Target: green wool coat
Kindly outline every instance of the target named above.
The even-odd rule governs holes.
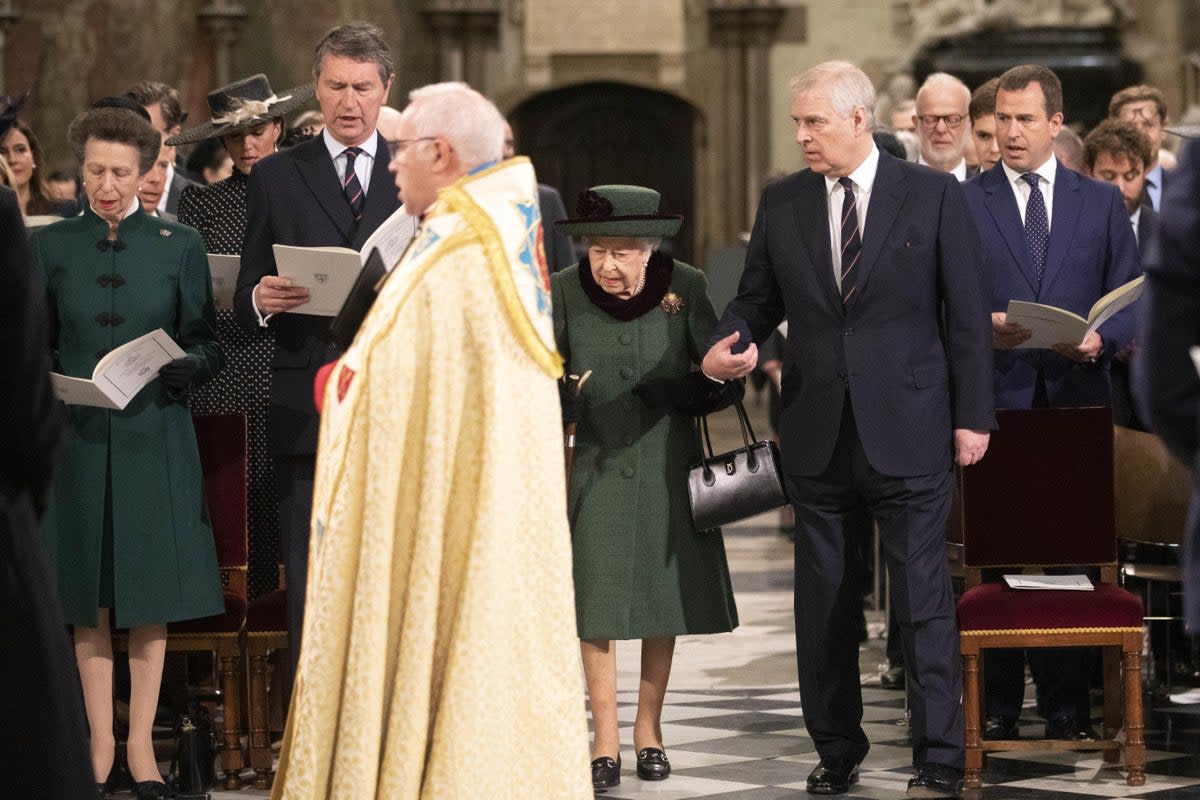
[[[684,300],[681,311],[669,315],[660,305],[632,321],[620,321],[594,305],[582,290],[578,270],[587,267],[586,261],[552,275],[555,333],[568,375],[593,371],[583,389],[584,409],[578,428],[568,499],[573,546],[578,635],[585,639],[634,639],[731,631],[738,623],[722,539],[718,530],[699,534],[692,524],[686,484],[688,467],[697,460],[692,420],[677,412],[648,409],[631,390],[640,380],[684,376],[699,362],[717,320],[701,272],[676,260],[669,289]]]
[[[111,590],[117,626],[128,627],[209,616],[225,610],[214,544],[203,496],[201,467],[191,416],[181,396],[172,396],[160,379],[144,388],[122,412],[69,405],[71,425],[49,500],[44,530],[68,623],[94,627],[100,600]],[[107,237],[108,225],[91,210],[38,231],[31,240],[35,266],[44,281],[53,322],[54,369],[66,375],[89,378],[99,359],[113,348],[160,327],[199,365],[194,384],[211,378],[222,366],[210,277],[202,239],[194,229],[144,214],[139,207],[117,230],[123,249],[100,250],[96,244]],[[98,316],[105,313],[123,318],[118,324],[102,325]],[[101,588],[101,574],[111,569],[112,589]],[[111,552],[111,568],[101,562]]]

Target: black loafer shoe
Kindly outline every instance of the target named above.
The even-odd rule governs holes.
[[[880,684],[884,689],[893,690],[897,690],[904,689],[906,685],[905,666],[896,666],[890,668],[880,676]]]
[[[166,784],[161,781],[145,781],[135,783],[133,787],[133,796],[138,800],[163,800],[176,797],[175,792],[169,788]]]
[[[644,748],[637,753],[637,774],[640,779],[651,781],[665,780],[671,774],[671,767],[664,750],[658,748]]]
[[[915,776],[909,781],[906,796],[910,798],[961,798],[963,784],[962,773],[950,767],[938,764],[927,764],[918,768]]]
[[[848,759],[836,758],[822,758],[820,764],[812,770],[807,779],[807,792],[815,794],[841,794],[847,792],[852,785],[858,781],[859,764]]]
[[[621,763],[619,756],[615,760],[610,757],[602,757],[592,760],[591,765],[593,786],[595,790],[602,790],[614,787],[620,784],[620,769]]]
[[[993,715],[986,718],[982,733],[982,739],[987,741],[1019,739],[1019,728],[1016,718],[1008,715]]]
[[[1081,725],[1073,715],[1064,715],[1053,719],[1047,722],[1045,728],[1045,738],[1070,741],[1094,741],[1099,738],[1094,729],[1088,724]]]

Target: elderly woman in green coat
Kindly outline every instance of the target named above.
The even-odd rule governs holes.
[[[552,275],[555,333],[568,375],[590,373],[577,404],[564,399],[564,411],[579,421],[569,492],[578,629],[594,727],[592,774],[595,789],[611,788],[621,781],[617,714],[615,639],[640,639],[642,670],[634,738],[638,776],[646,780],[665,780],[671,769],[662,743],[661,714],[677,635],[728,632],[738,623],[720,531],[697,532],[692,523],[686,485],[688,468],[697,458],[692,418],[740,398],[741,384],[718,385],[696,369],[717,321],[702,273],[658,250],[661,239],[676,234],[683,218],[659,213],[659,193],[641,186],[596,186],[581,195],[576,218],[556,223],[568,234],[587,238],[588,249],[579,263]]]
[[[213,376],[221,366],[210,280],[202,239],[192,228],[145,215],[136,195],[138,183],[155,162],[162,136],[131,109],[100,108],[82,113],[69,125],[68,140],[79,162],[88,203],[83,214],[43,228],[31,240],[35,265],[45,284],[52,321],[51,343],[56,372],[89,378],[99,359],[113,348],[161,327],[187,355],[162,367],[158,378],[140,391],[121,412],[72,404],[67,446],[48,501],[45,534],[67,620],[74,626],[75,652],[91,734],[91,758],[99,796],[114,760],[110,610],[117,626],[128,628],[131,682],[128,763],[138,800],[171,796],[158,771],[151,736],[166,646],[166,623],[222,613],[224,607],[213,539],[205,509],[198,449],[185,397],[190,387]]]

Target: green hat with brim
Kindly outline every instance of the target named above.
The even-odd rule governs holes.
[[[208,102],[212,116],[210,120],[181,132],[164,142],[168,147],[193,143],[212,137],[226,136],[264,124],[298,109],[311,101],[315,94],[315,85],[311,82],[294,87],[278,95],[272,89],[265,75],[260,73],[219,88],[209,93]]]
[[[633,185],[598,185],[581,193],[576,206],[576,217],[555,222],[556,229],[572,236],[601,237],[631,237],[670,238],[678,232],[683,220],[683,215],[659,213],[660,193],[652,189]]]

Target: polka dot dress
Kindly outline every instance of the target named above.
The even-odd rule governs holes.
[[[273,336],[267,328],[248,334],[240,327],[229,309],[217,309],[218,336],[224,348],[225,366],[215,378],[192,393],[189,404],[196,415],[239,412],[247,414],[249,437],[249,575],[249,593],[252,599],[277,587],[279,548],[278,500],[267,436],[267,422]],[[230,178],[213,185],[187,187],[179,197],[178,220],[197,229],[203,237],[207,253],[240,254],[243,247],[247,214],[247,177],[236,169]]]

